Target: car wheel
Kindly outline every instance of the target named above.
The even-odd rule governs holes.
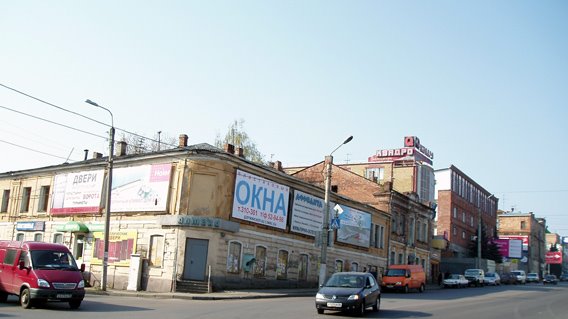
[[[71,309],[78,309],[80,307],[82,300],[71,300],[73,301],[69,301],[69,305]]]
[[[317,309],[317,313],[320,314],[324,314],[324,310],[322,309]]]
[[[28,309],[32,307],[32,302],[29,288],[25,288],[21,291],[20,298],[20,304],[24,309]]]
[[[373,306],[373,310],[374,312],[378,312],[380,309],[380,297],[377,297],[375,304]]]

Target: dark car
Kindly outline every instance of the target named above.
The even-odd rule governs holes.
[[[517,280],[515,275],[509,272],[507,272],[501,274],[501,283],[504,284],[516,284]]]
[[[559,281],[568,281],[568,273],[564,273],[559,277]]]
[[[543,279],[543,284],[554,284],[554,285],[558,284],[558,280],[556,276],[551,274],[547,275],[545,275]]]
[[[323,314],[324,310],[339,311],[349,311],[354,312],[359,315],[363,315],[367,307],[372,307],[374,311],[379,311],[380,305],[380,287],[372,274],[360,272],[340,272],[332,275],[326,283],[319,290],[316,296],[315,304],[318,314]]]

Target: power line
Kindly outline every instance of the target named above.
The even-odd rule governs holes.
[[[8,86],[4,84],[0,83],[0,86],[13,91],[17,93],[25,96],[58,109],[67,112],[84,118],[99,124],[106,126],[110,128],[112,126],[105,123],[76,112],[67,109],[36,97],[29,94]],[[153,142],[159,143],[170,146],[178,146],[172,144],[166,143],[159,141],[122,129],[115,127],[115,129]],[[95,134],[84,132],[88,134],[94,135]]]
[[[6,141],[0,139],[0,143],[1,142],[14,146],[24,149],[32,151],[38,153],[61,159],[66,160],[67,160],[67,158],[40,151],[27,147],[13,143]]]
[[[53,124],[60,126],[77,131],[97,137],[105,139],[108,138],[100,135],[99,135],[83,130],[59,123],[49,120],[30,114],[12,109],[5,106],[0,105],[0,109],[1,108],[20,114],[40,120]]]

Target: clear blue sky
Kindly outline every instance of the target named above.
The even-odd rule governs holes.
[[[334,153],[335,162],[364,162],[379,149],[402,147],[404,135],[416,135],[433,153],[436,170],[454,165],[500,199],[500,209],[534,213],[546,218],[550,229],[568,237],[568,216],[565,206],[568,175],[563,159],[567,158],[568,42],[568,1],[509,1],[5,1],[0,11],[0,83],[105,123],[110,123],[110,114],[83,102],[88,98],[112,110],[115,127],[154,138],[162,130],[162,139],[188,133],[190,144],[213,143],[217,134],[224,135],[232,120],[245,119],[244,128],[267,159],[280,160],[286,166],[309,165],[320,161],[351,134],[355,139]],[[0,172],[60,164],[70,155],[70,160],[82,160],[85,148],[107,154],[106,127],[0,87]],[[92,133],[100,137],[48,123],[11,111],[7,108],[34,115]]]

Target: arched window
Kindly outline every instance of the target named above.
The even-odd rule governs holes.
[[[25,235],[24,233],[18,233],[16,236],[16,241],[24,241]]]
[[[267,256],[266,253],[266,247],[262,246],[256,246],[255,253],[254,274],[255,277],[265,277],[266,265]]]
[[[34,236],[34,241],[40,242],[43,241],[43,234],[41,233],[35,233]]]
[[[279,250],[278,254],[277,265],[276,273],[277,275],[277,279],[285,279],[287,278],[288,258],[288,251],[284,250]]]
[[[228,254],[227,261],[227,272],[232,273],[239,273],[240,271],[242,247],[241,243],[234,241],[230,241],[229,244]]]
[[[53,243],[57,243],[62,244],[63,242],[63,234],[59,233],[55,233],[53,236]]]
[[[301,281],[307,281],[308,277],[308,273],[309,257],[307,254],[301,254],[299,259],[298,270],[298,279]]]
[[[336,260],[335,263],[335,272],[342,272],[343,270],[343,260]]]
[[[354,272],[360,271],[359,270],[359,264],[356,262],[352,262],[351,264],[351,268],[350,270]]]

